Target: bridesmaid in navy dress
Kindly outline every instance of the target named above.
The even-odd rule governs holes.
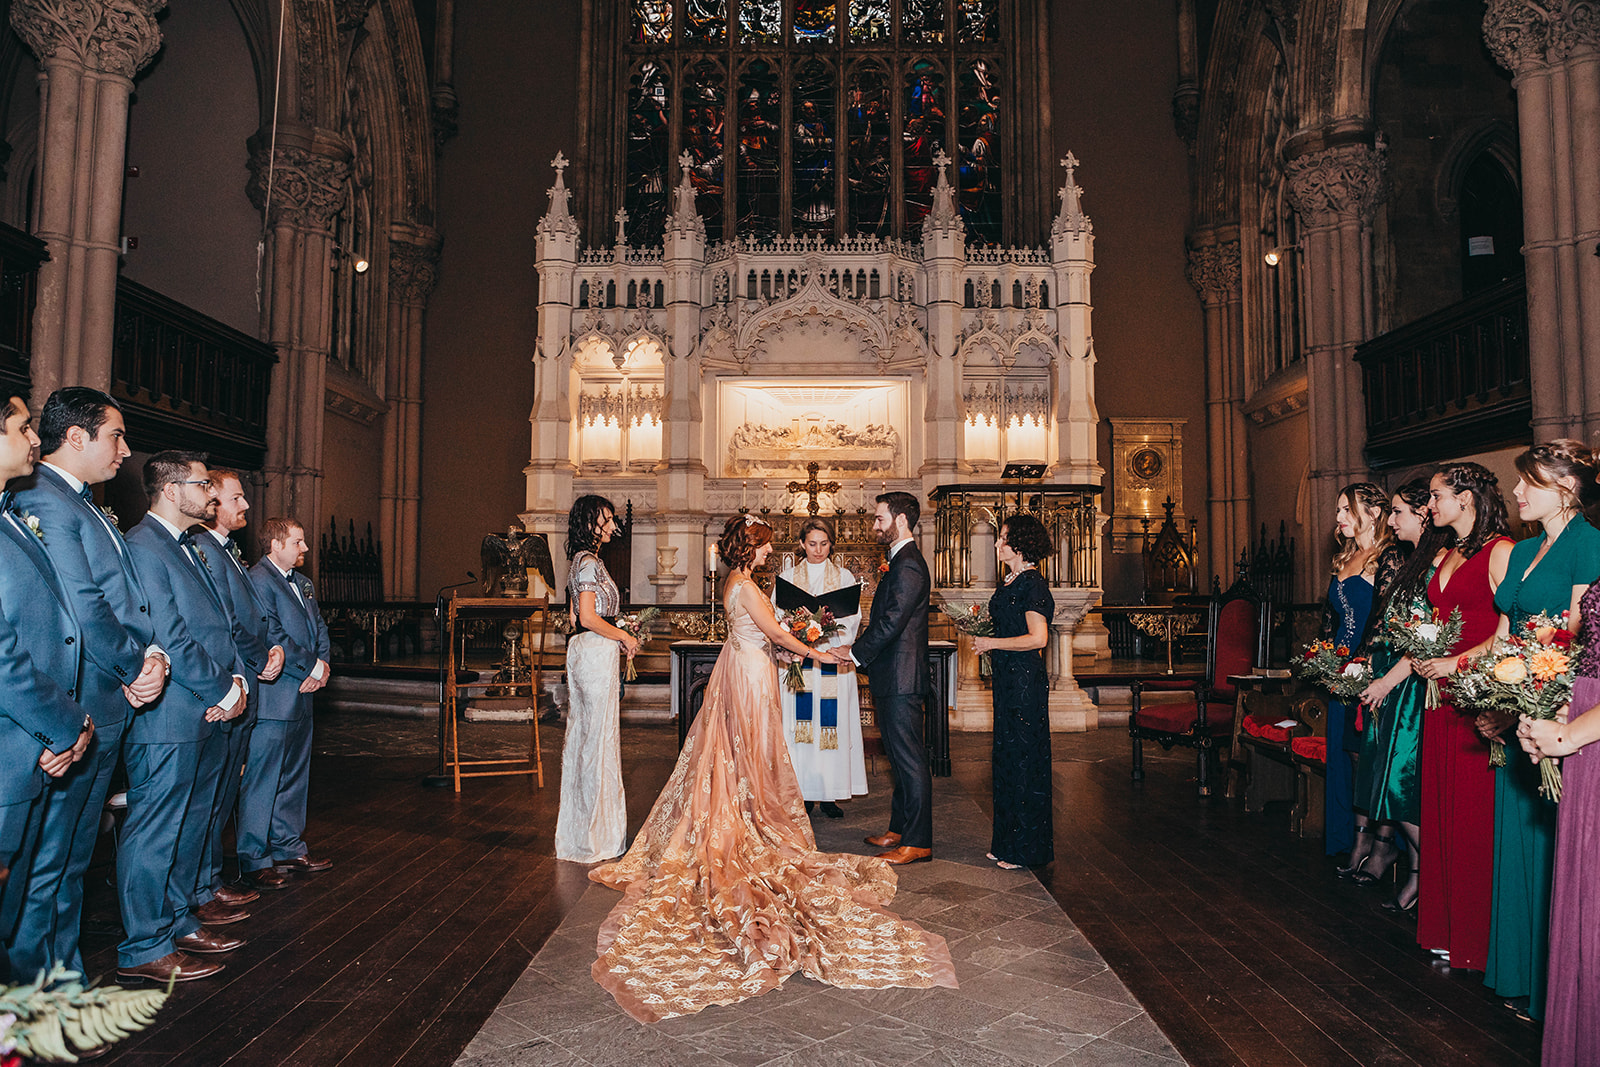
[[[974,651],[992,653],[994,710],[993,761],[994,828],[989,858],[1005,869],[1039,866],[1053,861],[1051,754],[1048,706],[1049,680],[1042,651],[1047,644],[1054,603],[1047,583],[1037,569],[1038,562],[1053,552],[1048,533],[1037,518],[1023,513],[1005,519],[996,541],[996,558],[1009,572],[991,599],[990,612],[994,622],[994,636],[973,638]]]
[[[1347,486],[1339,495],[1336,516],[1340,548],[1334,559],[1323,625],[1323,635],[1353,656],[1362,643],[1375,598],[1375,577],[1381,556],[1390,543],[1387,494],[1373,483],[1363,482]],[[1359,875],[1374,849],[1369,841],[1357,842],[1357,822],[1354,807],[1354,769],[1360,741],[1357,725],[1358,704],[1332,701],[1328,704],[1325,812],[1325,852],[1329,855],[1350,852],[1349,866],[1339,869],[1342,875]],[[1393,838],[1385,838],[1388,848],[1380,860],[1392,860]],[[1365,818],[1361,820],[1363,838],[1367,836]]]

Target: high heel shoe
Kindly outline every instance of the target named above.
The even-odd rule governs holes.
[[[1370,848],[1356,856],[1359,849],[1357,846],[1351,850],[1350,864],[1346,866],[1336,867],[1335,872],[1337,877],[1347,879],[1352,877],[1364,864],[1371,854]],[[1359,825],[1354,828],[1358,838],[1359,847],[1359,836],[1371,832],[1367,826]]]
[[[1382,903],[1381,907],[1385,910],[1399,914],[1405,914],[1415,912],[1419,897],[1418,867],[1413,863],[1406,885],[1401,887],[1392,897]],[[1409,902],[1402,903],[1401,896],[1407,886],[1415,886]]]
[[[1354,884],[1366,886],[1376,883],[1392,870],[1400,852],[1392,834],[1387,836],[1378,834],[1374,845],[1362,862],[1351,876],[1351,880]],[[1367,864],[1379,855],[1380,847],[1388,849],[1388,858],[1381,863],[1376,871],[1370,871],[1366,869]]]

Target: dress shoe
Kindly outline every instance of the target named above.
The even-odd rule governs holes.
[[[875,836],[871,836],[864,839],[866,844],[879,848],[889,849],[897,846],[901,839],[901,835],[892,831],[888,831],[883,834]]]
[[[117,973],[120,979],[142,979],[161,984],[169,981],[184,982],[212,976],[225,968],[223,964],[200,960],[178,950],[156,960],[136,966],[124,968],[119,967]]]
[[[73,1052],[77,1060],[81,1062],[96,1060],[108,1055],[112,1051],[112,1047],[109,1043],[87,1049],[74,1049]]]
[[[320,872],[330,869],[334,864],[329,860],[316,860],[307,855],[303,855],[289,860],[283,861],[277,864],[278,868],[299,872]]]
[[[820,804],[820,810],[827,818],[838,819],[843,817],[844,813],[837,803],[830,801],[825,801]]]
[[[237,907],[254,902],[260,898],[259,892],[249,889],[244,889],[227,886],[223,886],[215,890],[214,895],[215,899],[230,907]]]
[[[255,871],[246,872],[243,877],[245,883],[259,890],[285,890],[291,885],[292,879],[289,874],[276,868],[270,867]]]
[[[894,865],[901,865],[919,862],[931,861],[932,856],[932,848],[919,848],[908,846],[899,846],[876,857]]]
[[[220,933],[201,926],[198,930],[178,938],[175,943],[179,950],[187,953],[210,954],[219,954],[229,952],[244,946],[247,942],[243,939]]]
[[[220,897],[202,905],[194,910],[194,916],[207,926],[223,926],[242,921],[249,918],[250,913],[241,909],[231,908],[222,902]]]

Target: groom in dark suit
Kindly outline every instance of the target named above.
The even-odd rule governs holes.
[[[887,569],[879,581],[871,607],[871,619],[850,648],[839,649],[867,670],[875,714],[885,750],[895,776],[889,828],[886,833],[865,839],[868,844],[889,850],[879,856],[896,865],[932,859],[931,776],[924,740],[924,702],[931,685],[928,661],[928,611],[931,589],[930,571],[912,536],[921,514],[917,498],[903,491],[878,495],[873,528],[879,542],[889,547]]]

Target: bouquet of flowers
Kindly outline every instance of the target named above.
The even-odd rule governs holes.
[[[1327,640],[1316,640],[1307,645],[1294,668],[1297,675],[1306,682],[1327,689],[1334,698],[1343,701],[1355,701],[1373,680],[1374,675],[1369,659],[1364,656],[1352,656],[1349,648]]]
[[[1436,610],[1423,611],[1419,605],[1414,604],[1410,612],[1404,615],[1392,615],[1386,620],[1385,639],[1403,655],[1415,660],[1440,658],[1447,655],[1461,637],[1463,624],[1459,608],[1453,608],[1448,618],[1441,623]],[[1438,680],[1428,679],[1426,707],[1430,709],[1438,706],[1439,700]]]
[[[964,608],[941,601],[939,610],[950,619],[960,633],[970,636],[992,636],[994,632],[994,624],[986,604],[976,603]],[[979,655],[979,667],[980,677],[989,677],[992,673],[992,665],[989,653],[985,652]]]
[[[1470,660],[1465,668],[1457,672],[1451,683],[1457,700],[1464,705],[1539,719],[1554,719],[1571,698],[1572,684],[1571,670],[1578,651],[1563,615],[1559,620],[1540,614],[1526,620],[1518,633],[1506,638],[1497,638],[1488,651]],[[1559,803],[1562,785],[1559,759],[1542,759],[1539,764],[1541,775],[1540,795]],[[1491,765],[1506,766],[1505,745],[1497,739],[1491,742]]]
[[[801,606],[785,613],[779,619],[780,625],[802,642],[813,647],[820,641],[825,640],[844,630],[844,625],[835,619],[830,609],[825,607],[816,614]],[[785,686],[792,692],[798,693],[806,690],[803,669],[803,659],[798,658],[786,665]]]
[[[650,625],[660,614],[660,609],[655,606],[648,606],[636,612],[618,616],[615,623],[617,627],[635,638],[642,645],[648,638]],[[625,681],[636,681],[637,673],[634,658],[630,656],[627,660]]]

